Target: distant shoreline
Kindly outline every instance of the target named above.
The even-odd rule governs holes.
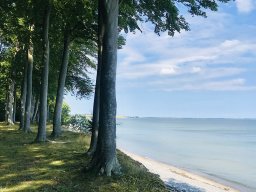
[[[169,117],[153,116],[130,116],[122,115],[118,115],[117,114],[116,119],[133,119],[152,118],[169,119],[207,119],[205,120],[209,119],[213,119],[214,121],[214,119],[218,120],[216,119],[231,120],[256,120],[256,118],[244,117]],[[83,114],[87,117],[90,118],[94,115],[90,114]],[[74,114],[73,114],[71,115],[76,115]]]
[[[221,117],[151,117],[135,116],[117,116],[117,119],[121,117],[122,118],[128,118],[132,119],[143,118],[152,118],[167,119],[203,119],[201,120],[205,119],[206,120],[211,119],[215,120],[213,119],[219,120],[217,119],[230,120],[256,120],[256,118],[242,118],[244,117],[238,118],[239,117],[235,118],[233,118],[229,117],[231,118]]]
[[[148,158],[137,155],[122,149],[118,149],[133,159],[141,163],[151,172],[160,176],[161,180],[166,184],[168,189],[178,192],[185,190],[185,191],[200,192],[239,192],[239,190],[233,188],[204,177],[195,174],[181,169],[176,167],[159,162],[156,161]]]

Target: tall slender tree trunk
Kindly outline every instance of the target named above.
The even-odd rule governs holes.
[[[14,80],[10,78],[9,77],[8,89],[7,87],[6,103],[6,120],[7,124],[12,125],[14,124],[13,119],[13,112],[14,96]]]
[[[100,96],[100,108],[99,129],[97,147],[92,159],[91,165],[94,170],[98,171],[103,174],[105,173],[107,176],[111,176],[112,173],[116,174],[120,174],[120,165],[118,162],[116,154],[116,92],[115,88],[116,80],[117,54],[118,21],[119,1],[115,0],[110,1],[108,0],[99,0],[99,12],[102,13],[104,31],[103,40],[102,63],[101,73]]]
[[[24,126],[23,131],[26,132],[32,132],[30,126],[30,121],[31,109],[32,91],[32,82],[33,64],[33,49],[32,38],[30,37],[28,49],[28,59],[27,76],[27,86],[26,84],[27,89],[26,100],[25,111]]]
[[[5,121],[8,125],[8,111],[9,99],[8,94],[9,96],[8,90],[9,92],[8,88],[10,87],[6,86],[5,102]]]
[[[46,122],[48,122],[49,124],[50,120],[50,105],[48,101],[47,103],[47,115]]]
[[[102,41],[104,30],[102,23],[102,18],[101,13],[99,13],[98,18],[98,62],[97,71],[96,82],[94,98],[93,112],[92,127],[92,132],[90,144],[90,148],[88,149],[87,153],[89,156],[93,155],[96,150],[97,143],[98,137],[99,121],[100,103],[100,81],[102,62]]]
[[[31,121],[32,123],[34,111],[35,110],[36,100],[35,96],[32,94],[31,108],[31,116],[30,114]]]
[[[46,131],[47,111],[47,103],[48,87],[48,83],[49,63],[49,41],[48,37],[49,25],[49,21],[51,8],[49,2],[48,2],[46,6],[45,12],[44,15],[43,37],[43,42],[44,46],[43,53],[43,69],[41,79],[40,101],[40,113],[37,137],[36,136],[35,142],[45,142],[46,140]]]
[[[14,97],[14,80],[12,79],[10,79],[9,84],[9,93],[8,97],[9,97],[8,101],[9,101],[8,110],[9,114],[8,112],[8,124],[14,125],[12,124],[14,124],[13,115]]]
[[[15,64],[17,57],[17,55],[19,51],[18,44],[17,44],[15,56],[13,61],[14,63],[12,65],[12,73],[11,77],[13,85],[12,90],[13,103],[12,106],[12,120],[14,124],[16,120],[16,97],[17,97],[16,93],[16,89],[17,89],[15,77],[17,76],[17,72],[16,69]]]
[[[32,118],[32,122],[35,123],[36,122],[36,118],[38,113],[39,103],[39,97],[37,94],[36,99],[33,115]]]
[[[13,92],[14,97],[13,110],[13,121],[15,124],[16,120],[16,116],[17,102],[17,86],[15,81],[14,83],[14,94]]]
[[[21,104],[20,125],[19,129],[22,130],[24,130],[25,118],[25,109],[26,103],[27,87],[27,76],[28,62],[26,62],[24,67],[23,78],[22,92],[21,97]]]
[[[53,130],[51,136],[55,138],[59,136],[60,136],[62,130],[61,129],[61,121],[62,107],[64,92],[65,82],[67,74],[68,63],[69,59],[69,51],[70,39],[70,35],[67,31],[64,36],[64,43],[63,52],[62,61],[60,69],[58,84],[58,87],[56,100],[54,112],[53,125]]]

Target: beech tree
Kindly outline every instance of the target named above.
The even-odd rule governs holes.
[[[16,112],[16,102],[18,99],[21,103],[19,108],[21,111],[17,113],[20,120],[20,129],[26,132],[31,132],[30,125],[31,114],[31,110],[33,105],[31,101],[33,97],[32,94],[33,88],[32,84],[33,78],[32,74],[34,70],[33,71],[34,61],[34,53],[40,39],[38,41],[37,35],[39,28],[37,23],[40,13],[40,6],[39,2],[32,1],[18,0],[20,1],[14,0],[11,1],[7,0],[1,0],[1,17],[2,21],[0,27],[2,31],[3,36],[8,44],[6,45],[6,49],[10,50],[15,47],[16,52],[13,52],[14,60],[15,64],[12,71],[12,78],[12,82],[14,82],[14,86],[13,99],[12,98],[13,104],[10,108],[14,109],[13,110],[13,120],[15,120]],[[14,81],[16,77],[20,77],[19,81]],[[16,94],[17,91],[21,92],[20,94]],[[18,59],[14,58],[19,55]],[[16,95],[21,96],[17,98]],[[20,52],[22,54],[17,54]]]
[[[62,29],[63,37],[63,50],[61,63],[59,73],[56,101],[55,105],[53,123],[53,130],[51,136],[57,138],[61,133],[61,118],[63,98],[64,94],[64,90],[68,69],[69,58],[70,44],[77,39],[83,37],[82,42],[80,39],[79,43],[89,47],[88,45],[94,45],[94,40],[96,35],[93,29],[95,21],[93,20],[92,9],[93,4],[89,1],[76,1],[72,2],[68,1],[60,1],[58,5],[58,10],[57,10],[59,18],[62,18],[58,21],[65,24],[60,25]],[[88,90],[85,92],[85,96],[92,91]],[[88,83],[83,84],[88,85]],[[83,86],[86,87],[90,86]]]
[[[115,0],[109,1],[104,0],[99,2],[99,21],[101,21],[99,28],[103,28],[102,35],[102,61],[100,77],[101,84],[100,89],[100,95],[99,128],[97,146],[96,151],[93,156],[91,164],[91,168],[95,169],[97,171],[101,171],[101,173],[106,173],[109,177],[113,171],[116,175],[120,173],[120,166],[117,159],[116,154],[116,96],[115,89],[116,77],[117,55],[118,24],[119,1]]]
[[[104,30],[102,22],[102,12],[100,11],[98,11],[98,15],[97,22],[98,20],[97,37],[98,59],[97,71],[96,76],[96,81],[94,95],[93,111],[92,124],[92,132],[91,137],[90,146],[86,154],[90,156],[93,155],[96,150],[97,143],[98,139],[99,119],[100,105],[100,85],[102,61],[103,41],[103,36]],[[98,10],[100,10],[100,5],[98,1]]]
[[[11,125],[15,121],[16,111],[16,100],[17,102],[16,94],[16,90],[18,90],[20,86],[18,82],[22,82],[17,77],[19,73],[22,68],[22,64],[26,62],[20,55],[21,52],[24,52],[24,45],[26,44],[28,27],[26,25],[24,14],[24,10],[29,5],[22,1],[19,1],[15,3],[11,1],[3,1],[0,7],[1,11],[0,22],[0,26],[1,36],[4,43],[4,50],[9,50],[5,53],[8,53],[10,59],[5,58],[5,62],[6,61],[10,62],[10,69],[8,77],[7,76],[8,81],[8,85],[6,101],[6,117]],[[25,105],[22,105],[24,110],[22,111],[25,116]],[[22,123],[20,127],[24,128],[24,123]]]
[[[119,11],[119,1],[117,0],[110,1],[104,0],[98,0],[99,5],[98,12],[102,17],[102,21],[97,24],[104,29],[102,39],[102,64],[100,74],[100,96],[99,127],[96,151],[93,155],[92,160],[88,168],[96,171],[97,172],[104,173],[109,176],[113,173],[118,174],[120,173],[120,167],[116,155],[116,94],[115,90],[116,76],[117,52],[118,21]],[[206,17],[206,8],[216,12],[218,7],[217,1],[207,0],[203,1],[189,0],[175,0],[177,1],[161,0],[157,1],[153,0],[136,0],[134,1],[127,1],[128,3],[121,1],[121,5],[125,3],[126,7],[124,15],[136,14],[127,20],[133,27],[139,29],[137,21],[151,22],[155,27],[154,32],[159,35],[163,32],[168,31],[169,36],[173,36],[175,32],[179,32],[182,30],[189,30],[189,26],[184,17],[179,12],[177,5],[178,3],[186,7],[187,7],[189,14]],[[219,2],[227,2],[230,0],[219,0]],[[128,31],[128,26],[123,30]]]
[[[27,82],[26,85],[26,94],[25,111],[24,127],[24,131],[27,132],[31,132],[30,124],[31,116],[31,109],[32,91],[32,83],[33,65],[33,44],[31,35],[33,32],[34,28],[33,24],[29,26],[29,28],[30,34],[28,42],[27,55],[28,62],[27,67],[27,77],[25,78]]]
[[[46,131],[47,111],[47,105],[48,85],[49,63],[49,54],[50,50],[49,45],[49,37],[48,39],[49,31],[49,22],[51,9],[51,5],[49,1],[48,0],[45,4],[44,18],[43,25],[43,68],[41,76],[41,88],[40,93],[39,122],[37,136],[35,140],[37,142],[45,142],[46,140]]]
[[[59,69],[61,61],[60,53],[63,46],[69,48],[63,50],[63,56],[67,55],[66,53],[70,52],[69,69],[63,67],[60,75],[62,80],[59,89],[65,90],[80,97],[88,97],[92,91],[92,84],[87,72],[88,67],[94,68],[95,65],[90,58],[95,57],[96,45],[95,41],[96,37],[95,29],[96,23],[91,12],[96,10],[90,5],[94,2],[81,0],[73,2],[67,1],[50,1],[53,8],[53,18],[54,22],[49,32],[48,42],[52,42],[49,47],[52,47],[50,65],[50,82],[42,75],[41,71],[49,71],[45,65],[41,58],[45,58],[42,48],[45,45],[43,35],[45,28],[43,22],[45,16],[44,12],[47,1],[1,0],[0,7],[0,23],[1,55],[5,56],[1,58],[1,63],[3,74],[0,83],[4,90],[1,95],[1,105],[4,104],[2,116],[10,117],[14,117],[15,111],[15,101],[21,101],[17,115],[20,122],[20,129],[26,132],[30,132],[30,121],[34,122],[39,113],[40,100],[40,96],[45,101],[52,106],[55,100],[63,100],[63,91],[58,91],[62,97],[56,95],[58,82]],[[40,93],[40,85],[44,83],[44,89],[47,81],[48,86],[46,96]],[[15,58],[16,50],[20,50],[22,54],[19,59]],[[14,79],[15,73],[19,76],[19,80]],[[54,110],[47,108],[46,113]],[[62,59],[64,63],[68,63],[66,59]],[[61,109],[61,105],[58,105],[57,109]],[[63,72],[67,69],[67,75]],[[15,68],[11,66],[18,66],[18,69]],[[13,99],[6,98],[7,95]],[[17,60],[17,64],[12,64]],[[9,115],[11,111],[14,115]],[[44,125],[43,121],[40,125]],[[86,38],[83,37],[86,33]],[[45,109],[45,106],[40,109]],[[9,84],[13,86],[6,86]]]

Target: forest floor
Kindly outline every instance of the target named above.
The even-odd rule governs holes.
[[[18,130],[18,125],[11,126],[7,126],[3,123],[0,123],[0,192],[28,192],[32,191],[55,192],[57,191],[62,192],[126,192],[166,192],[168,191],[163,183],[158,176],[148,172],[144,166],[118,151],[118,158],[122,166],[123,175],[119,176],[108,177],[104,176],[96,176],[90,173],[84,173],[84,167],[89,163],[90,158],[85,155],[90,139],[88,135],[66,131],[63,134],[59,139],[40,144],[32,143],[36,136],[36,126],[31,127],[34,133],[26,134]],[[48,136],[50,133],[51,126],[48,126]]]

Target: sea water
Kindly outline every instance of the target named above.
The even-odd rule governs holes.
[[[212,119],[168,118],[126,118],[117,120],[117,146],[124,150],[181,168],[211,178],[215,180],[234,187],[242,191],[251,192],[256,192],[256,119]]]

